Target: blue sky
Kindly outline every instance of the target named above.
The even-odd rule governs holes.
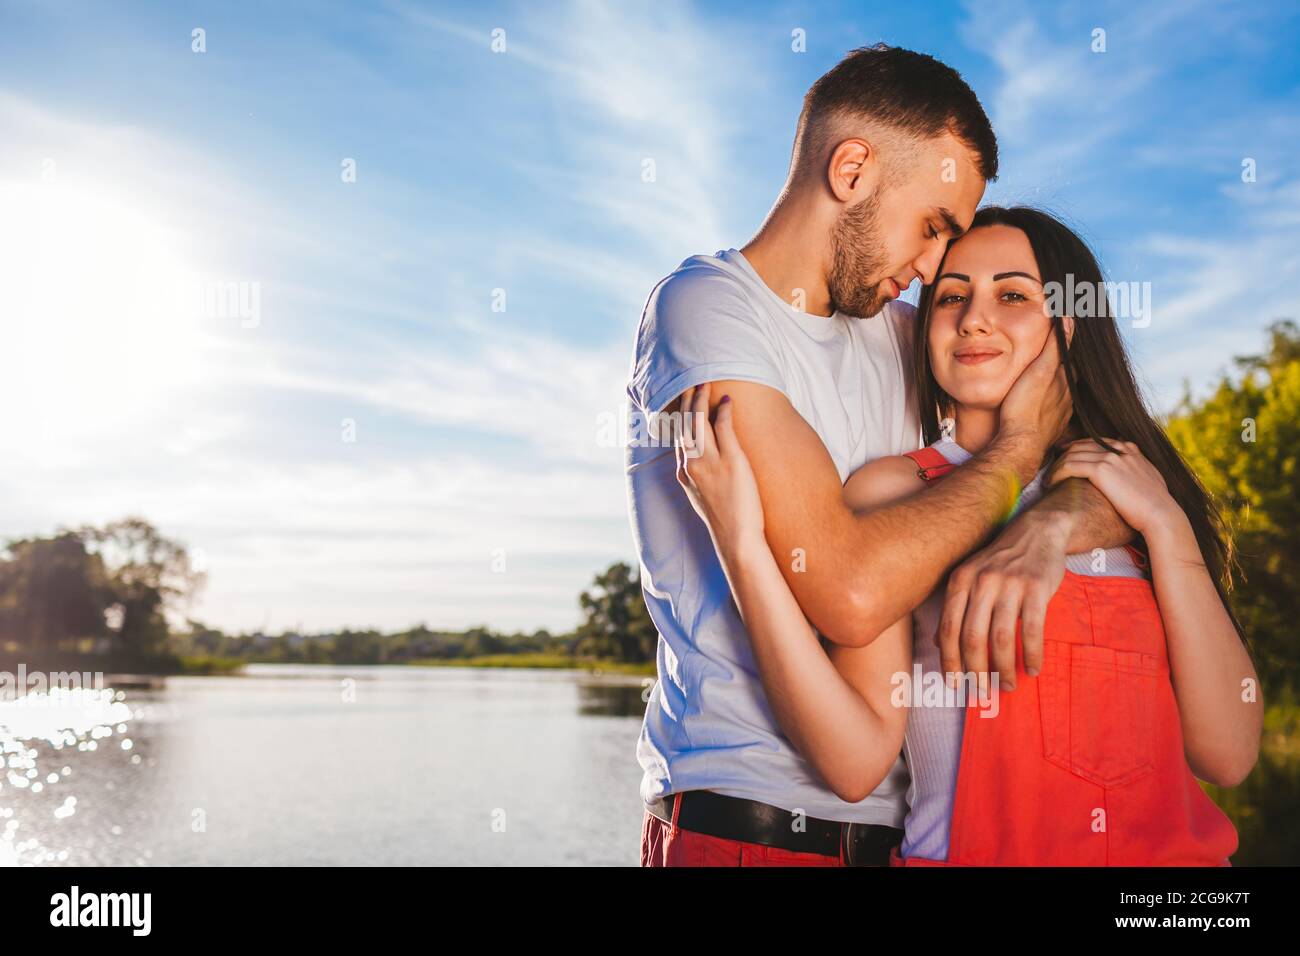
[[[468,626],[568,628],[578,621],[577,592],[609,561],[633,558],[618,448],[598,440],[600,421],[619,416],[634,329],[650,286],[688,255],[744,244],[782,186],[799,103],[809,84],[850,48],[879,40],[930,52],[961,70],[988,108],[1002,145],[1002,175],[985,200],[1045,204],[1081,227],[1115,280],[1152,282],[1152,323],[1127,335],[1156,406],[1170,408],[1185,381],[1202,391],[1233,355],[1259,349],[1267,322],[1296,314],[1291,293],[1300,279],[1300,16],[1289,3],[821,4],[532,3],[455,5],[401,1],[372,3],[0,3],[0,260],[7,465],[0,474],[0,536],[18,536],[139,512],[195,549],[210,578],[196,615],[225,628]],[[256,314],[195,308],[182,291],[230,283],[258,293]],[[791,51],[792,30],[806,31],[806,53]],[[1255,159],[1256,182],[1242,182],[1243,159]],[[1092,52],[1094,28],[1105,29],[1106,52]],[[206,53],[192,51],[193,29],[205,30]],[[655,160],[655,182],[642,182],[644,159]],[[505,52],[490,49],[496,28],[505,31]]]

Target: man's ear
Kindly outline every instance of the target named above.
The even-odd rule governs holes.
[[[877,152],[867,141],[860,138],[843,140],[835,149],[831,155],[828,167],[828,184],[835,197],[841,202],[848,203],[868,194],[874,187],[879,165]]]

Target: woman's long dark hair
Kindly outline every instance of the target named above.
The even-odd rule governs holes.
[[[1180,455],[1144,403],[1106,295],[1101,268],[1089,247],[1073,230],[1048,213],[1034,208],[988,206],[977,211],[970,229],[1002,224],[1024,232],[1036,259],[1042,284],[1066,291],[1092,286],[1093,315],[1074,317],[1074,333],[1068,347],[1062,318],[1074,309],[1066,295],[1056,295],[1051,319],[1073,403],[1073,413],[1067,432],[1070,437],[1089,437],[1113,452],[1105,438],[1134,443],[1162,475],[1171,494],[1190,520],[1205,564],[1240,637],[1245,634],[1226,596],[1233,586],[1232,568],[1238,568],[1230,530],[1212,497]],[[920,295],[914,355],[919,410],[926,444],[941,436],[941,419],[953,411],[953,400],[939,387],[930,361],[928,338],[936,286],[927,284]],[[935,275],[943,275],[942,262]]]

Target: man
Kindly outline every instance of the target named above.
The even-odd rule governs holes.
[[[921,443],[910,377],[913,309],[895,299],[915,279],[931,282],[948,242],[966,229],[998,163],[995,137],[977,98],[956,72],[928,56],[881,45],[855,51],[812,86],[800,116],[787,183],[757,235],[742,249],[689,258],[651,292],[638,331],[628,394],[635,432],[661,439],[630,442],[626,468],[633,532],[640,555],[644,596],[659,632],[658,671],[636,752],[643,771],[642,865],[882,865],[901,838],[908,772],[900,758],[875,792],[853,804],[833,794],[780,731],[709,534],[677,482],[672,441],[655,426],[689,388],[710,382],[711,408],[727,393],[736,400],[735,427],[759,483],[767,540],[805,614],[827,641],[862,647],[923,600],[958,563],[986,540],[1063,428],[1071,410],[1059,361],[1046,354],[1028,368],[1005,401],[996,441],[942,483],[891,507],[856,516],[841,501],[843,481],[865,461],[914,449]],[[1063,577],[1064,554],[1123,544],[1133,535],[1101,495],[1075,481],[1046,498],[951,575],[941,633],[946,668],[998,673],[1003,690],[1014,687],[1016,620],[1022,618],[1026,669],[1041,666],[1041,631],[1047,603]]]

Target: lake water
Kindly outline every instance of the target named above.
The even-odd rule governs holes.
[[[87,716],[73,732],[46,729],[68,721],[58,712],[19,714],[0,704],[0,747],[8,751],[0,787],[0,862],[46,865],[395,865],[450,864],[636,865],[642,815],[635,745],[644,708],[640,679],[602,679],[575,672],[501,669],[252,665],[244,677],[168,677],[164,690],[135,691]]]

